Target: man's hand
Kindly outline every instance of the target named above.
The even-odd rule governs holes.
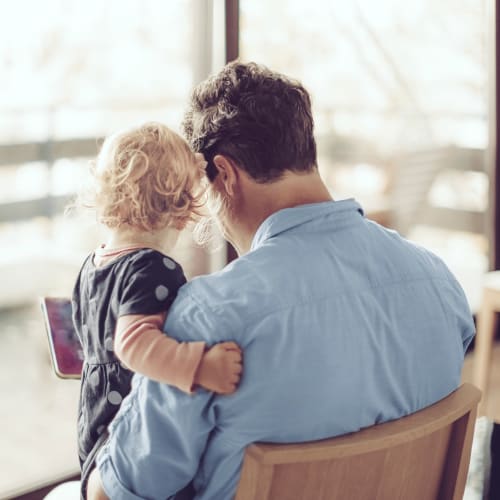
[[[100,477],[98,469],[94,469],[91,473],[88,480],[87,487],[87,500],[109,500],[104,491]]]
[[[233,342],[224,342],[213,346],[208,351],[204,353],[197,371],[194,382],[211,391],[222,394],[230,394],[235,391],[240,379],[242,370],[242,359],[241,350],[237,344]]]

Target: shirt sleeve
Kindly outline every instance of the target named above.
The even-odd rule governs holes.
[[[133,314],[154,314],[167,311],[175,298],[179,289],[187,281],[180,266],[172,259],[154,250],[147,250],[136,253],[128,264],[126,273],[122,282],[119,294],[119,303],[118,316]]]
[[[118,318],[114,341],[114,351],[117,356],[127,367],[156,381],[173,385],[187,393],[192,393],[195,375],[203,355],[205,346],[205,342],[180,342],[166,335],[161,329],[165,321],[166,313],[159,313],[155,315],[126,315]]]
[[[217,396],[201,388],[192,395],[186,394],[169,385],[162,384],[141,376],[134,375],[131,393],[125,398],[119,411],[109,428],[110,436],[108,442],[98,455],[97,464],[105,492],[111,498],[135,499],[140,498],[168,498],[184,488],[195,476],[210,435],[217,423],[213,403]],[[181,330],[202,338],[207,332],[215,330],[210,314],[205,314],[199,305],[193,303],[188,294],[181,294],[170,312],[166,327],[180,335]],[[196,314],[175,314],[174,309],[184,311],[196,310]]]

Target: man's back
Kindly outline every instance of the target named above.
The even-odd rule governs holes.
[[[364,218],[353,200],[305,206],[284,210],[270,217],[257,232],[252,251],[221,273],[195,281],[187,290],[199,304],[206,299],[220,328],[219,332],[207,332],[206,341],[234,339],[243,347],[245,362],[244,380],[234,397],[215,399],[216,428],[203,462],[201,476],[214,481],[213,476],[227,477],[228,447],[232,450],[231,464],[241,461],[241,450],[249,443],[256,441],[286,442],[318,439],[344,433],[414,412],[449,394],[459,383],[464,351],[473,333],[473,324],[463,293],[442,263],[434,256]],[[220,294],[215,301],[212,294]]]
[[[244,351],[244,376],[237,392],[229,397],[217,397],[200,390],[192,399],[172,389],[141,378],[139,385],[148,385],[148,390],[139,390],[141,416],[148,433],[163,441],[163,446],[171,456],[163,457],[163,470],[176,470],[164,483],[178,481],[181,486],[195,473],[195,486],[201,499],[229,499],[234,494],[245,447],[253,441],[291,442],[319,439],[349,432],[413,412],[444,397],[458,386],[465,349],[473,336],[474,326],[462,290],[439,259],[364,218],[356,202],[350,200],[306,205],[279,211],[264,221],[255,236],[251,252],[214,275],[196,279],[182,288],[170,312],[166,327],[169,334],[183,340],[203,339],[210,343],[234,339]]]

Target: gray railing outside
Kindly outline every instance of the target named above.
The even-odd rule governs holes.
[[[93,158],[97,153],[103,138],[89,138],[85,139],[76,139],[13,144],[0,145],[0,176],[3,167],[17,165],[32,162],[45,162],[49,171],[57,159]],[[40,216],[50,217],[63,210],[71,199],[71,195],[53,195],[49,195],[33,199],[18,201],[14,201],[3,203],[0,199],[0,223],[18,221]]]
[[[216,68],[222,65],[225,61],[217,59],[225,52],[219,45],[224,45],[225,36],[223,31],[214,32],[214,22],[217,18],[224,26],[224,3],[207,0],[203,2],[196,0],[190,0],[191,8],[191,17],[194,27],[191,51],[193,66],[193,85],[204,79]],[[49,140],[42,142],[34,142],[14,144],[0,144],[0,179],[3,166],[13,166],[31,162],[46,162],[49,170],[58,159],[65,158],[70,159],[95,157],[103,138],[80,138],[65,140]],[[57,196],[49,195],[35,199],[3,203],[0,198],[0,223],[17,221],[39,216],[52,216],[63,209],[71,199],[71,195]]]
[[[419,183],[415,181],[414,177],[431,168],[432,174],[419,197],[416,207],[421,215],[425,214],[424,218],[434,226],[458,230],[466,230],[483,233],[485,224],[485,213],[440,209],[430,209],[424,201],[432,180],[440,169],[445,168],[479,170],[484,170],[484,150],[455,150],[451,148],[440,148],[432,151],[418,153],[409,156],[412,160],[410,167],[405,168],[409,163],[408,159],[398,158],[399,176],[400,181],[395,183],[392,190],[393,206],[401,217],[408,203],[407,200],[418,191]],[[103,138],[81,138],[66,140],[49,140],[45,142],[38,142],[0,145],[0,176],[3,167],[32,162],[45,162],[49,171],[58,159],[92,158],[96,156]],[[18,221],[40,216],[50,217],[61,212],[71,199],[71,195],[49,195],[33,199],[3,203],[0,199],[0,223]],[[405,190],[402,185],[409,185]],[[411,219],[410,224],[415,221]]]

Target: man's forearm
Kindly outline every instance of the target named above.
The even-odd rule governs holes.
[[[104,491],[100,477],[99,471],[96,467],[90,475],[88,480],[87,489],[87,500],[109,500],[109,499]]]

